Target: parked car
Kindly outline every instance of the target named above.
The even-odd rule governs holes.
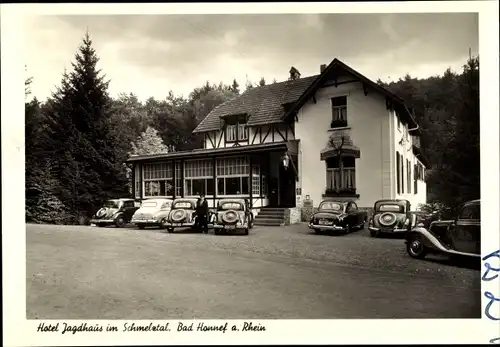
[[[180,198],[174,200],[171,211],[170,211],[167,222],[167,229],[169,233],[173,232],[175,228],[180,227],[189,227],[196,230],[197,225],[196,204],[197,200],[195,199]],[[213,211],[209,211],[208,218],[208,226],[210,227],[213,223],[214,215]]]
[[[427,229],[422,222],[416,225],[406,237],[406,246],[408,254],[412,257],[421,259],[430,253],[440,253],[447,254],[453,257],[480,257],[481,248],[480,243],[480,231],[481,227],[480,214],[480,200],[473,200],[462,205],[456,218],[452,220],[433,221]]]
[[[107,200],[91,219],[89,223],[102,227],[108,225],[114,225],[118,227],[124,227],[128,223],[129,223],[133,215],[138,208],[135,204],[134,199],[124,198],[114,199]]]
[[[244,199],[222,199],[218,203],[214,220],[214,233],[217,235],[223,232],[228,233],[234,232],[239,230],[243,230],[244,234],[248,235],[249,231],[253,226],[253,214],[250,209],[248,201]]]
[[[375,202],[373,216],[370,218],[369,225],[370,236],[377,237],[384,233],[406,233],[414,227],[417,219],[417,213],[411,211],[411,205],[408,200],[398,199],[383,199]]]
[[[321,201],[317,212],[311,217],[309,224],[309,228],[315,231],[316,233],[328,231],[332,232],[349,233],[355,228],[359,229],[363,229],[367,218],[367,213],[358,209],[357,204],[353,201],[340,201],[329,199]]]
[[[156,226],[162,228],[167,228],[167,218],[170,211],[173,200],[165,198],[154,198],[143,201],[140,207],[134,214],[132,218],[131,222],[141,229],[151,226]]]

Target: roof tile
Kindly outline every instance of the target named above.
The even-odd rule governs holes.
[[[295,102],[315,79],[317,75],[303,78],[291,81],[286,81],[253,88],[234,98],[225,102],[217,107],[209,113],[206,118],[201,121],[194,131],[195,133],[219,130],[222,124],[221,117],[233,115],[244,114],[248,114],[248,125],[252,125],[267,124],[276,122],[280,122],[284,113],[283,104]]]

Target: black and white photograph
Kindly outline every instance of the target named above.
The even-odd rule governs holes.
[[[344,322],[343,340],[372,342],[369,329],[365,340],[355,340],[364,318],[380,324],[373,336],[397,335],[423,342],[458,341],[491,342],[500,316],[500,294],[494,273],[499,273],[498,189],[498,20],[488,36],[481,21],[491,18],[478,12],[498,10],[498,2],[479,1],[445,6],[443,11],[432,10],[438,2],[406,13],[402,2],[395,13],[387,6],[371,11],[320,10],[288,11],[228,11],[225,5],[185,4],[187,11],[125,11],[111,4],[108,12],[92,6],[71,4],[71,12],[34,10],[16,24],[22,31],[19,41],[4,37],[4,15],[2,21],[2,76],[9,66],[4,57],[8,42],[23,50],[10,60],[21,66],[24,85],[24,115],[2,112],[2,137],[11,136],[8,152],[2,148],[4,216],[11,199],[16,221],[7,234],[22,234],[18,245],[4,241],[4,264],[22,248],[21,262],[8,271],[26,291],[10,290],[20,296],[15,311],[35,342],[45,338],[68,345],[88,336],[100,344],[134,340],[144,344],[151,334],[162,334],[160,340],[191,341],[189,334],[234,342],[273,334],[272,322],[285,324],[278,331],[299,334],[298,325],[286,327],[290,320],[323,322],[325,332]],[[401,325],[406,318],[426,327]],[[462,320],[470,321],[468,334],[460,327]],[[9,189],[8,174],[19,181]],[[7,173],[11,159],[18,171]],[[474,331],[492,335],[474,337]]]

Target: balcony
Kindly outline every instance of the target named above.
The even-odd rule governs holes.
[[[339,168],[333,168],[327,169],[327,183],[325,193],[322,197],[360,197],[356,194],[355,167],[345,167],[341,169]]]

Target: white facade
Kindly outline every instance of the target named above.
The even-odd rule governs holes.
[[[426,203],[426,186],[424,181],[418,181],[417,194],[414,194],[414,184],[413,167],[418,161],[412,150],[412,138],[408,136],[409,142],[401,144],[399,142],[407,126],[401,124],[399,131],[395,112],[387,109],[384,96],[377,92],[369,90],[366,96],[361,82],[353,82],[322,88],[316,94],[316,103],[312,100],[308,101],[300,110],[298,114],[298,120],[295,125],[295,137],[300,140],[299,170],[300,174],[299,186],[302,192],[301,199],[310,198],[316,207],[323,198],[327,181],[326,163],[320,159],[320,151],[326,147],[330,136],[335,133],[342,131],[350,137],[353,143],[360,151],[360,158],[355,159],[355,184],[358,207],[371,207],[377,199],[392,198],[408,199],[415,209],[419,203]],[[405,185],[404,193],[397,194],[396,150],[402,154],[404,162],[409,159],[411,170],[411,193]],[[347,96],[347,127],[331,129],[332,112],[331,99],[340,96]],[[404,165],[404,176],[408,173]],[[403,183],[407,184],[406,175]],[[337,81],[342,83],[342,78]]]

